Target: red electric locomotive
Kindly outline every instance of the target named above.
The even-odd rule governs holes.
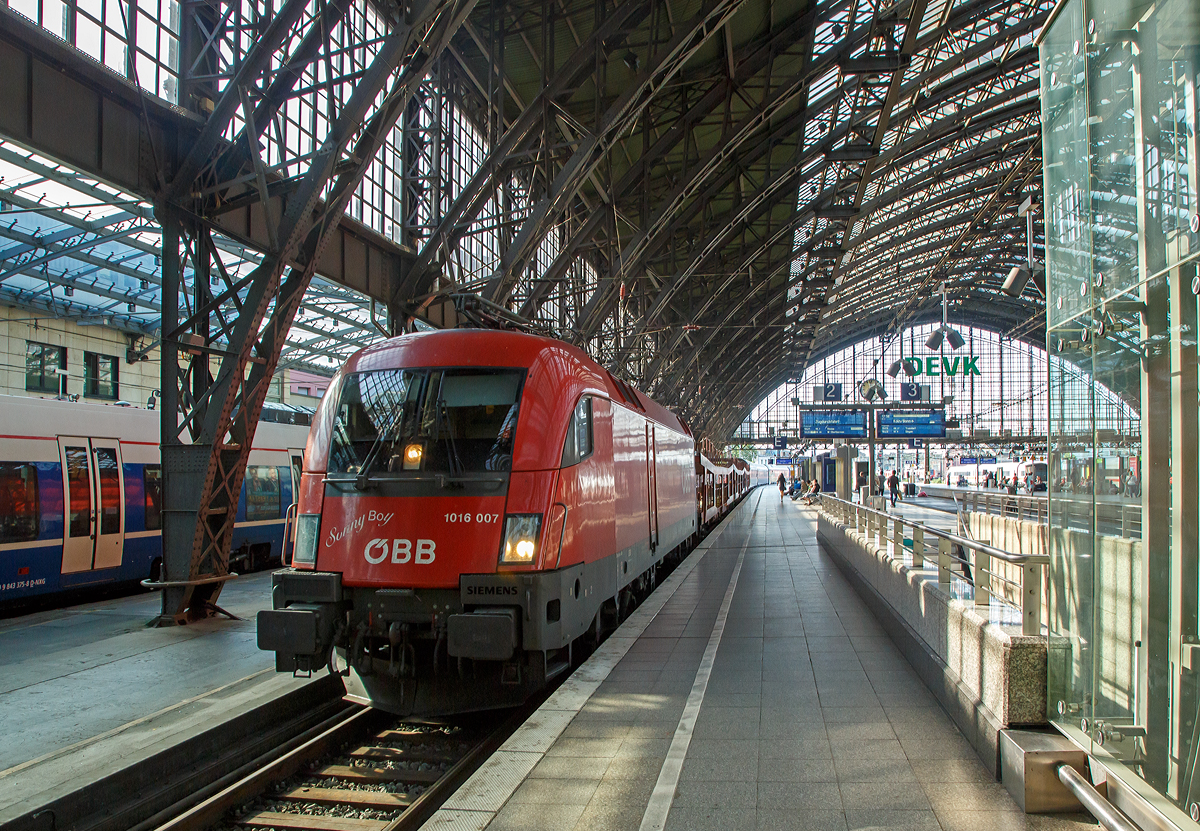
[[[313,420],[304,460],[292,567],[275,574],[273,609],[258,615],[259,648],[275,651],[279,671],[307,671],[325,664],[345,675],[349,697],[401,714],[448,713],[517,704],[571,665],[571,643],[618,621],[637,595],[653,589],[658,564],[698,532],[694,446],[689,428],[677,417],[609,373],[579,350],[560,341],[511,332],[454,330],[405,335],[358,352],[335,376]]]

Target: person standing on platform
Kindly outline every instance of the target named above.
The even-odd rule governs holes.
[[[781,472],[778,476],[777,483],[780,493],[780,502],[782,503],[786,490],[787,484],[785,475]]]
[[[895,507],[899,494],[899,489],[900,481],[895,471],[892,471],[887,480],[888,488],[890,492],[891,502],[892,507]]]

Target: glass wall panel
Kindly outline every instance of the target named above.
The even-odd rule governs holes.
[[[1200,229],[1196,182],[1196,72],[1200,49],[1200,6],[1193,0],[1071,0],[1054,18],[1040,42],[1048,293],[1048,348],[1062,363],[1049,376],[1051,475],[1068,476],[1092,507],[1088,525],[1064,521],[1065,498],[1051,492],[1049,708],[1058,727],[1160,808],[1168,818],[1185,825],[1200,815],[1200,778],[1196,774],[1200,734],[1200,635],[1198,608],[1197,527],[1200,514],[1197,450],[1197,233]],[[1139,413],[1135,431],[1113,431],[1098,418],[1108,390],[1115,390]],[[1061,393],[1081,373],[1093,388],[1091,410],[1067,405]]]

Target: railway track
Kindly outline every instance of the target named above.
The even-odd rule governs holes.
[[[244,831],[270,829],[281,831],[405,831],[419,826],[530,713],[524,707],[500,723],[412,723],[373,709],[352,705],[311,730],[137,826],[136,831]]]

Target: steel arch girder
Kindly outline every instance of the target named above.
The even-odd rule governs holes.
[[[672,40],[659,54],[656,64],[645,71],[640,81],[627,88],[601,118],[596,130],[582,142],[549,186],[549,192],[532,207],[518,232],[502,256],[499,269],[484,288],[482,295],[492,301],[506,297],[515,273],[548,231],[548,227],[575,196],[582,184],[603,158],[604,152],[618,136],[622,134],[650,100],[714,34],[726,24],[747,0],[707,0],[705,6]]]
[[[637,335],[646,330],[652,324],[654,314],[662,309],[681,284],[678,274],[662,291],[652,307],[639,323],[637,329]],[[595,331],[596,325],[594,308],[589,315],[589,310],[586,306],[580,317],[582,323],[576,338],[577,342],[585,341]],[[1009,121],[1014,117],[1010,109],[972,124],[973,131],[977,132],[989,129],[1001,121]],[[602,282],[589,304],[597,306],[605,302],[605,296],[611,292],[611,282],[606,285]],[[956,131],[943,127],[938,146],[948,143],[956,136]],[[1036,108],[1036,99],[1032,105],[1024,102],[1015,106],[1019,112],[1027,111],[1031,106]],[[816,155],[817,149],[823,147],[824,143],[815,147],[812,153],[800,161],[799,165],[806,163]],[[692,262],[682,273],[686,276],[703,262]],[[821,112],[826,108],[814,106],[805,111],[803,117],[807,119],[809,111]],[[840,100],[840,96],[831,94],[828,104],[833,106]],[[890,194],[881,194],[873,203],[882,204]],[[845,135],[845,131],[830,137],[829,142],[833,143]],[[962,157],[954,156],[949,163],[959,163]],[[869,212],[875,208],[864,206],[863,213]],[[854,239],[854,248],[861,243],[861,239]],[[930,148],[922,147],[923,152],[930,152]],[[623,350],[621,357],[627,355],[627,350]],[[922,133],[932,133],[931,129]],[[694,208],[698,209],[698,205],[693,204]],[[847,244],[847,250],[852,245]]]
[[[785,37],[794,30],[810,23],[816,15],[813,8],[771,37],[760,60],[753,63],[754,54],[735,64],[739,73],[730,84],[726,79],[716,85],[642,155],[611,191],[614,205],[628,195],[630,189],[638,184],[647,166],[656,159],[669,155],[686,137],[687,130],[757,74],[774,51],[770,44]],[[718,141],[687,179],[680,183],[667,198],[668,204],[678,204],[687,192],[693,192],[710,176],[716,172],[720,163],[755,135],[756,131],[798,96],[799,91],[790,89],[835,64],[841,51],[826,56],[826,60],[815,67],[807,65],[776,88],[771,100],[760,105]],[[562,249],[535,287],[519,312],[523,317],[532,318],[547,290],[566,273],[575,257],[582,248],[592,243],[592,237],[599,227],[604,215],[594,211]],[[655,232],[648,228],[639,232],[638,237],[629,247],[641,250],[622,252],[619,258],[620,268],[628,270],[627,264],[641,259],[647,246],[646,239]],[[656,217],[663,215],[667,210],[661,207],[656,210]],[[614,278],[611,274],[604,278],[610,284]],[[836,9],[822,9],[827,15]]]
[[[259,414],[290,327],[322,252],[338,224],[348,201],[414,89],[472,7],[475,0],[448,1],[436,7],[423,26],[398,26],[388,34],[339,113],[283,216],[275,239],[281,240],[280,253],[266,257],[247,281],[249,289],[228,332],[228,342],[240,346],[240,351],[223,354],[218,371],[181,425],[174,424],[180,405],[189,395],[179,396],[178,334],[189,329],[200,331],[206,309],[177,328],[180,275],[178,214],[168,208],[163,223],[164,272],[170,267],[175,295],[165,295],[163,333],[163,436],[164,472],[172,455],[178,465],[186,457],[177,437],[183,428],[192,429],[198,438],[188,454],[208,448],[209,458],[204,480],[192,480],[193,493],[186,486],[174,489],[181,504],[164,517],[164,551],[169,553],[169,543],[180,543],[193,521],[187,584],[163,591],[163,620],[175,621],[205,616],[222,583],[195,584],[201,575],[226,575],[236,507]],[[390,81],[404,58],[422,40],[427,50]],[[178,581],[180,563],[166,556],[167,580]],[[345,155],[356,161],[348,167],[338,164]],[[321,196],[325,200],[319,215],[313,212]]]
[[[489,151],[422,248],[406,282],[404,292],[409,296],[420,295],[427,287],[426,274],[439,250],[455,243],[500,184],[510,157],[518,153],[543,116],[544,107],[574,93],[577,80],[589,70],[589,59],[606,39],[647,10],[646,0],[627,0],[607,15],[603,23],[595,29],[564,64],[561,72],[554,77],[554,82],[527,105],[505,132],[500,141]]]

